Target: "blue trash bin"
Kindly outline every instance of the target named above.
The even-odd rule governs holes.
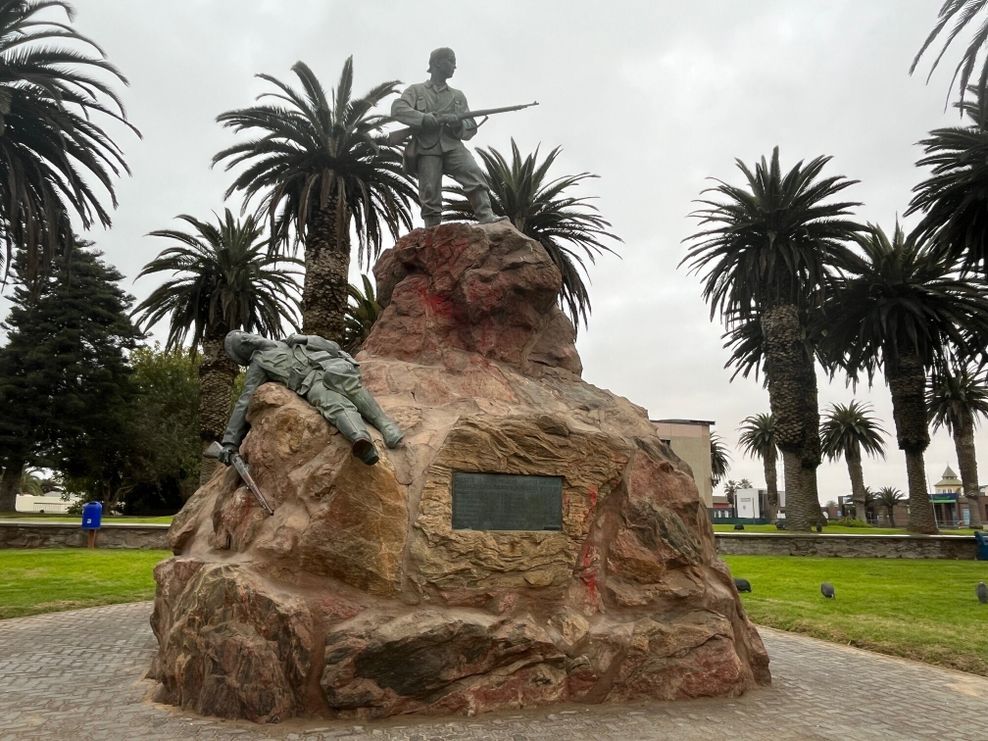
[[[976,548],[976,556],[977,560],[988,561],[988,533],[984,532],[975,532]]]
[[[82,512],[82,523],[81,528],[89,530],[95,530],[101,527],[102,504],[99,502],[89,502],[83,505]]]

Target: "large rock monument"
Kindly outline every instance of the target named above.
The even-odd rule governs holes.
[[[413,231],[382,256],[375,270],[384,310],[359,356],[364,384],[406,432],[405,443],[369,467],[350,455],[350,446],[303,400],[281,385],[264,384],[253,397],[243,454],[276,514],[266,517],[232,469],[219,470],[175,518],[169,537],[175,556],[159,565],[152,625],[160,646],[150,675],[161,682],[160,699],[206,714],[270,722],[298,715],[377,717],[409,712],[464,713],[558,702],[598,702],[736,695],[770,681],[766,651],[739,600],[728,570],[716,555],[711,529],[688,468],[658,439],[641,407],[582,381],[572,326],[556,306],[561,276],[541,247],[505,222],[481,226],[454,224]]]

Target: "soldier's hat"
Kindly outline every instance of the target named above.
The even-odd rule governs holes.
[[[435,49],[430,53],[429,62],[429,67],[428,71],[431,73],[434,62],[439,58],[445,57],[448,58],[455,58],[455,53],[450,47],[441,47],[436,49]]]

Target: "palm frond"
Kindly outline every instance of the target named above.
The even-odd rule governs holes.
[[[884,436],[888,433],[874,417],[871,405],[853,400],[846,405],[837,403],[832,404],[825,413],[821,426],[821,445],[823,454],[832,460],[842,456],[853,455],[859,450],[873,456],[884,458],[885,452]]]
[[[539,148],[524,157],[513,138],[511,144],[511,162],[495,148],[478,150],[490,190],[492,209],[496,215],[508,217],[517,230],[540,243],[562,275],[560,302],[576,328],[587,326],[591,307],[586,281],[590,277],[586,262],[593,264],[598,256],[605,253],[617,254],[607,241],[623,242],[612,232],[610,222],[602,217],[589,196],[575,197],[567,193],[598,177],[588,171],[549,180],[548,172],[561,152],[559,147],[554,148],[539,162]],[[463,189],[457,186],[447,190],[448,195],[444,203],[444,217],[448,220],[472,220],[473,212]]]
[[[270,336],[280,336],[285,319],[296,328],[300,302],[295,266],[300,264],[300,260],[275,256],[268,253],[262,228],[254,215],[238,220],[227,208],[222,217],[216,216],[215,222],[207,222],[186,214],[179,216],[192,230],[167,229],[152,231],[149,236],[166,239],[173,244],[144,266],[137,277],[160,273],[171,273],[172,277],[160,285],[133,310],[138,325],[146,329],[165,319],[169,321],[166,349],[181,347],[188,339],[194,353],[205,337],[218,338],[233,329],[243,329]]]
[[[55,248],[69,249],[72,237],[70,222],[75,215],[86,229],[97,223],[109,227],[111,214],[103,204],[105,197],[115,206],[114,178],[129,171],[120,149],[97,121],[99,117],[117,120],[141,136],[129,121],[112,83],[128,84],[125,77],[108,61],[99,46],[67,24],[45,16],[47,10],[61,11],[72,21],[72,5],[58,0],[17,0],[0,5],[0,236],[5,248],[0,264],[9,267],[14,248],[27,253],[24,278],[30,282],[50,263]]]

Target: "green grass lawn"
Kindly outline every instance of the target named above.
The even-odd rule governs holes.
[[[734,575],[750,580],[754,592],[741,595],[749,615],[756,623],[988,676],[988,606],[978,603],[974,589],[979,579],[988,582],[988,562],[970,561],[883,559],[855,559],[775,556],[725,556]],[[167,551],[70,549],[0,549],[0,618],[150,599],[154,596],[153,566],[170,555]],[[818,591],[821,581],[831,581],[838,591],[836,600],[825,600]]]
[[[81,522],[81,515],[63,515],[40,513],[0,513],[0,520],[26,520],[42,522],[66,522],[78,524]],[[114,515],[110,516],[104,515],[101,520],[105,524],[170,524],[173,516],[134,516]]]
[[[908,534],[905,528],[859,527],[851,527],[839,525],[829,525],[824,527],[823,534],[844,534],[867,535],[895,534],[902,535]],[[787,534],[791,531],[777,529],[775,525],[766,524],[744,524],[744,532]],[[973,535],[974,530],[969,528],[961,528],[959,529],[944,529],[939,532],[943,535]],[[712,526],[715,532],[734,532],[734,524],[716,524]]]
[[[988,605],[979,604],[974,592],[978,581],[988,581],[988,561],[970,561],[830,558],[779,556],[738,556],[724,556],[734,575],[750,580],[754,591],[740,595],[750,616],[755,623],[988,676]],[[836,599],[826,600],[818,590],[822,581],[829,581],[836,587]]]
[[[67,548],[63,549],[0,549],[0,619],[40,613],[152,599],[154,593],[153,566],[171,554],[163,550],[94,550]]]

